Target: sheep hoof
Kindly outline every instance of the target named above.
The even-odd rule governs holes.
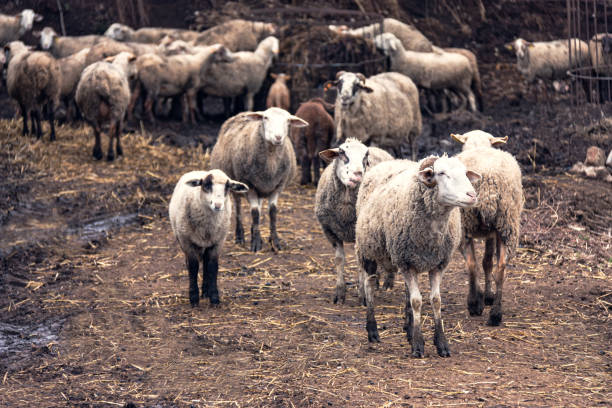
[[[498,326],[501,324],[502,318],[502,313],[500,312],[496,312],[492,309],[489,318],[487,322],[487,325],[492,326]]]
[[[278,251],[282,250],[282,245],[278,236],[271,236],[269,239],[269,241],[274,251]]]
[[[236,236],[235,241],[236,244],[243,244],[245,243],[245,239],[244,236]]]
[[[438,354],[441,357],[450,357],[450,351],[447,344],[440,346],[436,345]]]
[[[489,305],[487,306],[493,305],[495,298],[494,294],[492,293],[486,293],[484,296],[484,301],[485,305]]]
[[[393,289],[394,285],[394,279],[392,278],[386,277],[384,281],[383,288],[383,290]]]
[[[262,247],[262,240],[260,236],[258,235],[256,235],[252,237],[251,242],[251,251],[254,252],[258,252]]]
[[[412,356],[416,358],[423,358],[424,356],[424,342],[413,342],[412,347]]]
[[[199,298],[197,293],[194,294],[190,293],[190,303],[192,307],[195,307],[199,305]]]
[[[114,154],[108,154],[106,159],[107,159],[108,162],[110,162],[114,161]]]
[[[346,287],[347,286],[343,285],[341,286],[337,286],[336,289],[336,293],[334,299],[334,304],[337,304],[339,300],[343,304],[345,303],[346,295]]]
[[[484,308],[484,297],[482,292],[478,292],[474,294],[472,293],[468,296],[468,300],[467,304],[470,316],[478,316],[482,315]]]
[[[367,322],[366,327],[368,334],[368,341],[372,343],[373,342],[380,342],[379,334],[377,328],[376,322]]]
[[[367,306],[366,302],[365,295],[361,294],[359,294],[358,300],[358,304],[363,306]]]
[[[450,349],[447,341],[445,337],[443,331],[440,335],[436,329],[436,333],[434,335],[434,343],[436,347],[439,356],[442,357],[450,357]]]
[[[93,152],[93,157],[97,160],[101,160],[103,156],[102,150],[99,148],[94,147]]]
[[[218,295],[214,295],[209,298],[210,300],[210,304],[212,307],[216,307],[219,306],[220,302],[219,296]]]

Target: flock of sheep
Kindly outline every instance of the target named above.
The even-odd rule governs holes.
[[[194,307],[202,296],[218,305],[217,273],[220,253],[234,214],[236,243],[246,242],[241,213],[241,195],[246,195],[251,211],[250,250],[261,251],[263,242],[259,228],[263,199],[268,199],[271,245],[276,251],[282,246],[277,230],[279,196],[294,178],[297,164],[296,153],[302,164],[301,182],[316,184],[315,215],[335,252],[336,282],[334,302],[344,302],[346,297],[344,242],[354,242],[359,272],[359,299],[367,308],[368,341],[379,341],[374,305],[374,290],[383,274],[385,289],[392,287],[397,270],[403,275],[406,287],[405,330],[415,358],[424,356],[424,342],[421,330],[421,297],[417,278],[419,273],[429,273],[434,321],[434,343],[440,356],[451,356],[441,317],[440,282],[455,250],[461,250],[469,271],[468,311],[472,315],[482,315],[485,304],[491,306],[488,324],[499,325],[502,319],[502,293],[505,269],[518,244],[520,217],[524,202],[520,168],[513,156],[495,148],[508,140],[477,130],[451,137],[463,145],[463,151],[455,157],[430,156],[417,161],[417,141],[422,128],[419,88],[444,101],[458,99],[461,107],[477,110],[484,106],[476,56],[466,49],[439,49],[414,27],[393,19],[385,19],[382,24],[353,29],[328,26],[337,35],[367,37],[391,59],[391,71],[368,77],[358,73],[340,71],[325,87],[338,89],[334,107],[319,97],[303,103],[294,116],[289,111],[288,75],[278,74],[269,94],[267,111],[252,112],[254,95],[259,91],[280,48],[274,24],[233,20],[202,32],[159,28],[134,29],[113,23],[103,36],[91,35],[76,37],[60,36],[48,27],[37,33],[42,51],[35,51],[17,40],[41,18],[29,9],[16,16],[0,16],[0,43],[5,43],[7,91],[19,104],[23,120],[23,134],[28,133],[28,118],[33,132],[42,137],[41,114],[46,104],[52,141],[55,137],[54,111],[62,100],[72,112],[74,101],[82,117],[92,126],[95,134],[94,158],[102,158],[100,135],[108,125],[108,161],[122,154],[120,139],[124,119],[132,115],[139,100],[143,101],[143,112],[151,122],[169,98],[182,101],[183,120],[195,122],[199,114],[198,92],[225,98],[228,113],[234,98],[243,98],[246,111],[229,118],[221,128],[210,158],[210,170],[189,172],[179,179],[169,204],[171,227],[184,253],[189,276],[189,300]],[[555,78],[568,70],[568,60],[551,54],[568,55],[568,42],[543,45],[515,40],[519,70],[529,78]],[[484,292],[478,282],[474,239],[486,240],[482,263],[485,277]],[[412,160],[393,159],[401,156],[404,144],[411,147]],[[197,286],[200,262],[203,270],[202,290]],[[328,163],[321,176],[319,158]],[[602,36],[602,45],[609,47],[608,37]]]

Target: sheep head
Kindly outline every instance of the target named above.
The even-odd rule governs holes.
[[[43,17],[42,15],[36,13],[31,9],[24,9],[18,14],[19,20],[20,18],[19,36],[21,36],[32,29],[34,22],[38,22],[42,21]]]
[[[360,185],[363,176],[369,164],[369,148],[356,139],[349,138],[337,148],[333,148],[321,151],[319,155],[325,162],[329,163],[335,160],[335,173],[338,179],[346,186],[350,188],[355,188]]]
[[[421,161],[417,175],[418,181],[428,188],[433,188],[437,186],[437,193],[436,198],[439,203],[444,206],[453,207],[457,206],[466,208],[475,206],[478,200],[472,183],[477,182],[482,177],[477,173],[466,169],[464,164],[458,158],[449,158],[446,154],[441,157],[431,156]]]
[[[129,34],[134,30],[128,26],[118,23],[112,23],[109,27],[104,34],[105,36],[118,41],[126,41]]]
[[[229,192],[244,193],[250,190],[246,184],[230,179],[222,170],[214,169],[208,172],[204,177],[189,180],[185,182],[189,187],[201,187],[201,198],[202,202],[207,204],[212,211],[219,212],[225,210],[226,198]]]
[[[462,134],[451,134],[451,138],[457,142],[463,144],[463,151],[481,147],[497,147],[508,142],[508,136],[502,137],[496,137],[488,133],[481,130],[475,130]]]
[[[352,106],[358,104],[360,100],[362,92],[369,93],[373,92],[373,89],[366,85],[366,79],[364,75],[360,73],[354,73],[341,71],[337,75],[337,79],[333,84],[337,87],[338,91],[337,97],[339,100],[343,109],[347,109]]]
[[[290,132],[290,126],[299,127],[303,127],[308,126],[308,122],[296,116],[292,115],[288,112],[275,106],[264,111],[256,112],[249,112],[244,115],[247,119],[260,122],[259,131],[265,141],[274,146],[279,146],[284,144]]]

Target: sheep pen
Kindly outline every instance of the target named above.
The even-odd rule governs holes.
[[[300,187],[296,178],[279,201],[286,224],[278,226],[288,250],[251,254],[245,246],[234,244],[233,227],[228,235],[218,276],[223,305],[214,310],[205,302],[193,311],[189,304],[184,257],[173,238],[167,214],[168,201],[181,173],[208,168],[206,149],[214,144],[222,119],[207,119],[195,126],[164,120],[151,129],[132,124],[121,139],[125,157],[110,164],[90,160],[91,132],[80,124],[57,126],[57,141],[51,144],[20,136],[21,119],[14,120],[10,103],[1,104],[0,136],[3,177],[0,192],[0,284],[0,405],[153,407],[388,406],[464,405],[469,406],[605,406],[610,399],[610,305],[612,301],[610,271],[610,185],[598,180],[587,180],[565,172],[577,160],[582,160],[587,147],[597,143],[610,152],[612,124],[573,126],[571,94],[551,93],[551,107],[534,103],[534,90],[522,86],[512,54],[494,56],[495,44],[511,40],[516,26],[505,26],[502,21],[518,21],[522,30],[558,37],[565,28],[563,10],[552,19],[537,9],[559,10],[558,2],[506,2],[500,10],[487,7],[487,23],[482,23],[476,7],[446,1],[462,18],[469,15],[474,33],[474,51],[479,58],[487,106],[483,115],[466,112],[442,119],[427,118],[420,144],[423,152],[459,152],[460,146],[445,144],[451,134],[478,128],[509,139],[505,149],[517,157],[523,171],[526,203],[521,222],[521,238],[504,286],[504,320],[500,328],[486,327],[486,317],[470,317],[465,309],[467,278],[461,254],[454,255],[441,287],[446,331],[454,357],[439,359],[432,344],[432,321],[423,321],[426,359],[414,361],[401,329],[403,284],[399,276],[394,289],[376,299],[381,343],[369,346],[364,332],[365,309],[357,305],[355,260],[351,245],[346,246],[347,299],[345,305],[334,305],[334,254],[313,217],[314,187]],[[441,2],[406,1],[408,11],[429,12],[429,21],[415,16],[415,23],[435,44],[462,46],[473,39],[462,35]],[[90,34],[70,24],[77,15],[88,29],[109,13],[79,13],[80,2],[71,2],[72,10],[65,14],[69,34]],[[151,25],[181,27],[183,19],[158,20],[154,13],[172,2],[161,0],[151,10]],[[57,18],[50,13],[44,23],[57,24]],[[427,300],[423,318],[433,316]],[[262,236],[268,236],[267,219],[262,224]],[[333,2],[333,6],[357,5],[353,2]],[[439,4],[445,14],[432,9]],[[360,1],[366,8],[375,3]]]

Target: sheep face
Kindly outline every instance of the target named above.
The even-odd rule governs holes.
[[[382,50],[385,55],[390,55],[394,54],[399,50],[401,46],[401,42],[396,36],[391,33],[384,33],[376,36],[374,40],[375,46],[381,50]]]
[[[296,116],[292,115],[288,112],[279,108],[273,107],[261,112],[251,112],[246,114],[246,117],[251,120],[260,121],[261,123],[259,128],[260,134],[266,142],[276,146],[284,145],[286,139],[289,134],[290,126],[301,127],[309,126],[307,122]]]
[[[341,144],[338,148],[328,149],[320,152],[319,155],[324,161],[329,162],[336,160],[335,167],[335,173],[339,180],[346,186],[350,188],[355,188],[360,184],[368,163],[368,148],[362,143],[355,139],[348,139],[345,143]]]
[[[243,193],[248,191],[249,187],[245,184],[231,179],[223,172],[215,169],[210,171],[205,177],[186,181],[186,184],[194,188],[201,187],[201,202],[209,206],[210,210],[216,212],[220,212],[226,210],[226,199],[229,192]]]
[[[43,17],[42,15],[36,14],[33,10],[29,9],[25,9],[19,14],[20,20],[20,36],[27,32],[31,30],[35,21],[38,22],[42,21]]]
[[[279,54],[279,39],[273,36],[268,36],[260,43],[260,47],[264,47],[270,50],[275,57]]]
[[[481,176],[473,171],[468,170],[458,158],[450,158],[446,156],[440,157],[428,157],[421,162],[418,180],[429,188],[438,187],[437,198],[438,202],[444,206],[454,207],[456,206],[465,208],[472,207],[478,202],[477,195],[472,183],[480,180]]]
[[[57,34],[52,28],[48,27],[44,27],[42,31],[40,31],[40,44],[42,49],[44,50],[48,50],[52,47],[53,43],[55,37],[57,37]]]
[[[104,33],[105,36],[118,41],[125,41],[128,35],[128,32],[132,31],[130,27],[119,23],[113,23]]]
[[[524,60],[529,58],[529,48],[532,48],[534,46],[533,43],[527,41],[520,38],[514,41],[507,46],[510,49],[514,50],[516,54],[518,60]]]
[[[363,92],[369,93],[373,92],[373,89],[365,85],[365,77],[359,73],[353,73],[341,72],[337,74],[338,79],[334,82],[338,89],[338,94],[337,98],[339,98],[342,108],[347,109],[353,105],[358,106]]]
[[[508,136],[503,137],[495,137],[488,133],[481,130],[474,130],[463,134],[451,134],[451,138],[459,143],[463,144],[462,151],[465,151],[477,148],[486,147],[496,147],[506,143],[508,139]]]

